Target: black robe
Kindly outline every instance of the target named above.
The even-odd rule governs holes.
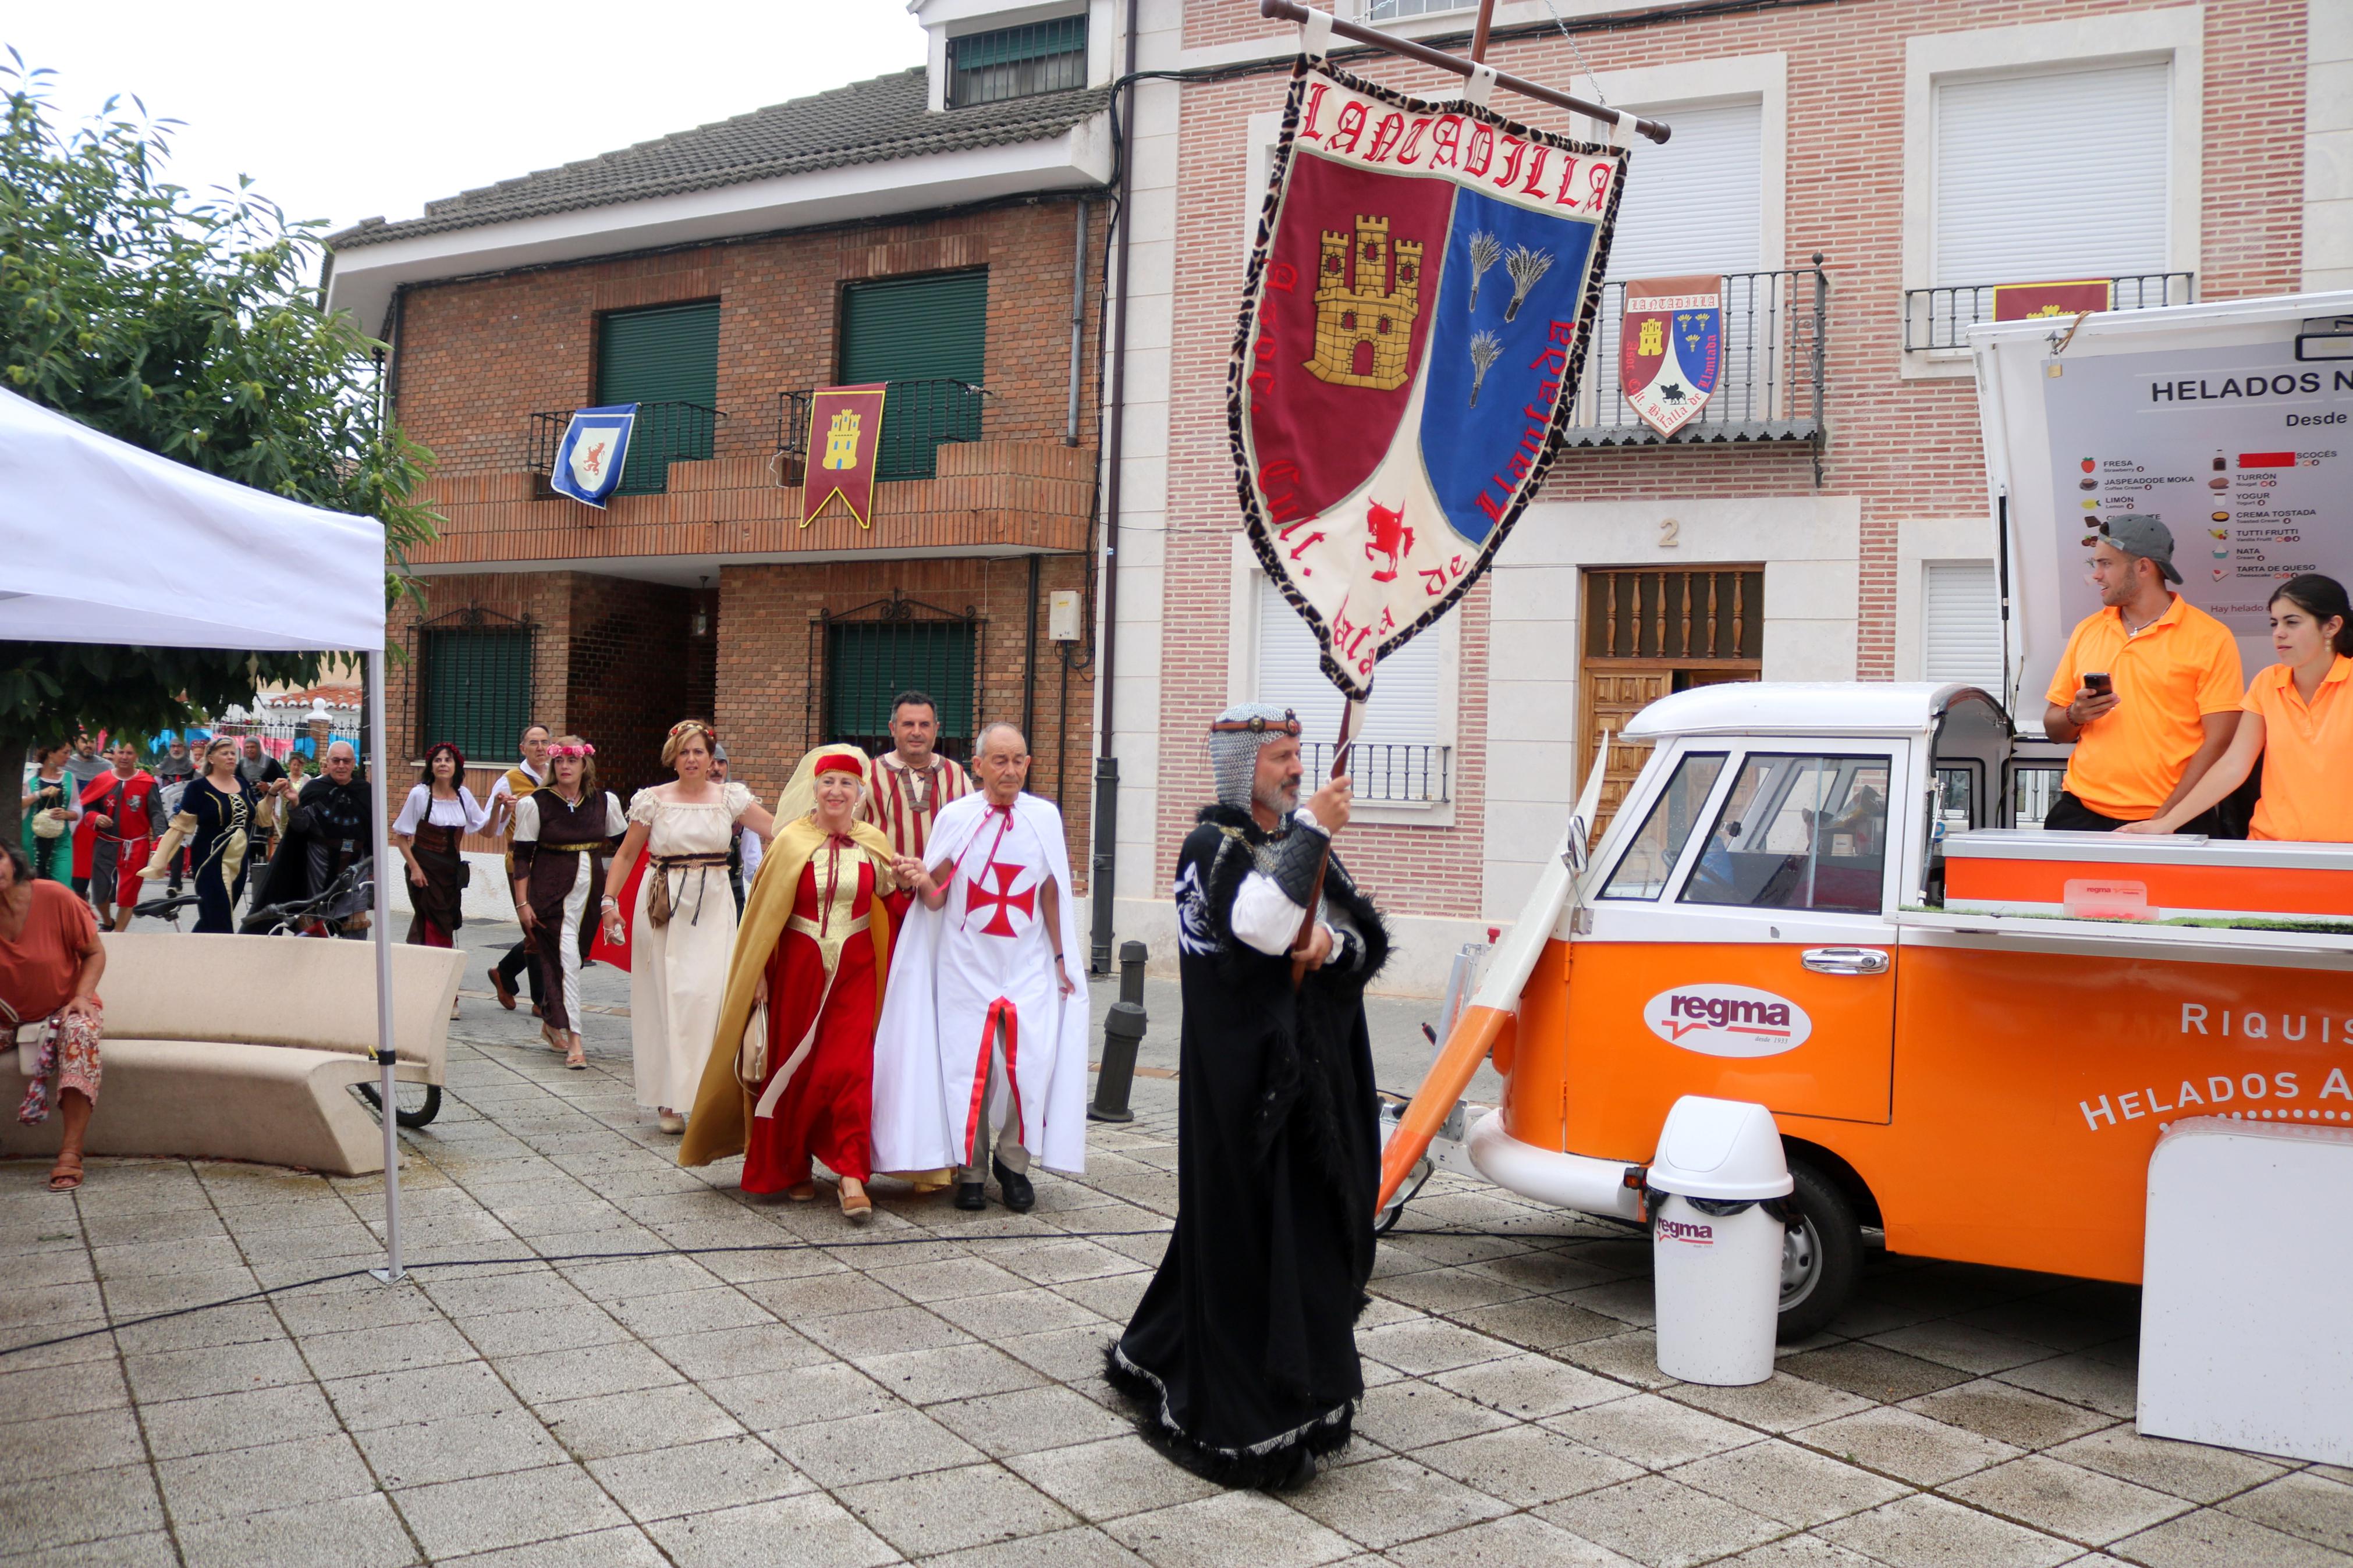
[[[1231,908],[1262,847],[1282,860],[1293,876],[1276,878],[1299,903],[1306,895],[1289,884],[1317,836],[1302,831],[1269,838],[1245,812],[1212,805],[1182,847],[1176,879],[1183,1009],[1179,1083],[1178,1215],[1164,1261],[1108,1361],[1110,1381],[1147,1408],[1145,1431],[1187,1467],[1230,1486],[1292,1486],[1312,1476],[1314,1458],[1345,1446],[1364,1385],[1353,1334],[1372,1267],[1379,1154],[1377,1103],[1362,994],[1388,955],[1388,939],[1378,915],[1334,856],[1324,882],[1325,918],[1348,933],[1339,952],[1293,993],[1289,958],[1261,954],[1232,935]]]
[[[355,770],[349,784],[339,785],[324,774],[309,779],[283,818],[283,842],[269,862],[255,907],[293,902],[322,893],[346,866],[375,852],[369,827],[371,804],[369,784]],[[353,896],[348,907],[329,912],[339,920],[367,907],[367,900]]]

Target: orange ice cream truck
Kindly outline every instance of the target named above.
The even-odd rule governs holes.
[[[1837,1312],[1866,1244],[1905,1253],[2131,1282],[2140,1278],[2146,1167],[2159,1130],[2175,1118],[2206,1114],[2353,1126],[2353,846],[2238,844],[2051,833],[1997,826],[1986,808],[2015,763],[2010,725],[1990,696],[1959,686],[1747,684],[1703,687],[1659,700],[1635,718],[1623,738],[1654,744],[1650,761],[1582,871],[1552,866],[1390,1143],[1390,1176],[1411,1168],[1414,1135],[1442,1124],[1479,1060],[1490,1056],[1506,1082],[1501,1108],[1469,1129],[1464,1153],[1486,1177],[1524,1194],[1597,1215],[1637,1219],[1640,1179],[1670,1107],[1686,1093],[1763,1103],[1777,1118],[1797,1188],[1784,1269],[1783,1334],[1810,1333]]]
[[[1960,684],[1750,684],[1709,685],[1663,698],[1637,715],[1621,738],[1652,746],[1645,767],[1588,857],[1599,765],[1545,875],[1388,1140],[1383,1168],[1386,1205],[1452,1118],[1472,1070],[1489,1058],[1506,1082],[1501,1106],[1436,1153],[1519,1194],[1596,1215],[1639,1220],[1642,1173],[1670,1109],[1684,1094],[1762,1103],[1775,1115],[1796,1184],[1785,1256],[1781,1335],[1796,1339],[1831,1321],[1852,1289],[1863,1247],[2126,1282],[2141,1279],[2147,1168],[2161,1129],[2193,1115],[2353,1127],[2353,846],[2047,832],[2021,824],[2021,774],[2056,766],[2062,749],[2017,733],[1995,695]],[[2008,625],[2009,686],[2034,716],[2071,619]],[[2004,531],[2010,575],[2052,574],[2043,546]],[[2048,322],[2030,344],[2047,358]]]

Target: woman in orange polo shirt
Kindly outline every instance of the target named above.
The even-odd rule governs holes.
[[[2243,782],[2261,754],[2265,775],[2248,836],[2253,839],[2353,842],[2353,608],[2345,587],[2331,577],[2309,573],[2288,580],[2270,600],[2273,642],[2282,660],[2256,674],[2242,702],[2242,717],[2231,748],[2168,814],[2125,827],[2124,832],[2166,833],[2219,802]]]

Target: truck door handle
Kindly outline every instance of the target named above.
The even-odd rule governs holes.
[[[1802,965],[1810,971],[1827,974],[1872,975],[1886,973],[1890,966],[1889,955],[1883,950],[1855,947],[1829,947],[1805,950],[1802,955]]]

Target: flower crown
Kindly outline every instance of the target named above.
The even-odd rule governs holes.
[[[568,745],[561,744],[551,745],[547,752],[551,758],[593,758],[596,751],[592,743],[583,742]]]

